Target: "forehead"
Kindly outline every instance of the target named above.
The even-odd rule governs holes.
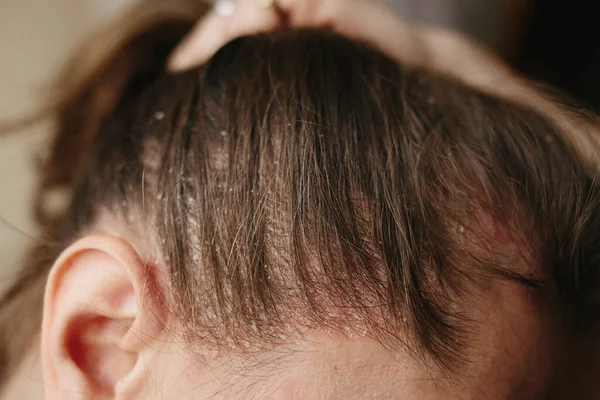
[[[179,339],[181,323],[176,314],[172,316],[170,333],[174,335],[163,342],[171,344],[161,360],[165,367],[163,379],[165,392],[182,399],[195,399],[214,395],[229,399],[245,399],[268,394],[272,399],[362,399],[371,397],[384,399],[411,398],[464,398],[465,389],[474,395],[467,398],[504,399],[515,393],[523,394],[520,398],[529,398],[531,394],[544,390],[560,371],[555,356],[563,350],[560,322],[541,309],[537,298],[524,286],[513,282],[494,279],[474,287],[463,303],[453,303],[468,322],[469,340],[460,350],[468,361],[460,365],[460,370],[447,371],[439,368],[435,361],[419,348],[410,329],[396,331],[397,340],[392,342],[373,337],[361,327],[348,326],[346,330],[328,329],[291,329],[277,341],[248,348],[244,351],[216,348],[208,342],[199,342],[194,352]],[[103,232],[124,237],[135,243],[139,236],[131,232],[127,226],[107,212],[97,229]],[[139,243],[135,246],[143,259],[154,259],[156,250]]]
[[[218,356],[199,359],[187,353],[169,352],[171,357],[164,356],[165,365],[172,365],[171,371],[190,371],[185,375],[165,377],[165,392],[191,399],[203,398],[209,396],[226,399],[267,398],[278,399],[363,399],[367,398],[388,399],[410,398],[429,399],[470,399],[545,398],[544,392],[556,375],[559,366],[554,363],[559,341],[552,334],[552,322],[539,318],[535,308],[515,285],[492,285],[486,289],[481,303],[474,305],[470,315],[473,319],[473,341],[470,345],[473,356],[460,374],[450,374],[437,368],[433,360],[416,353],[414,348],[386,347],[379,341],[353,334],[342,335],[324,331],[312,331],[299,335],[291,335],[281,344],[243,355],[222,353]],[[179,358],[173,354],[188,354]]]

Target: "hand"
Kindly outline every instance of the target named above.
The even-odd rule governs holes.
[[[410,64],[421,64],[425,62],[427,46],[422,43],[418,30],[396,16],[393,11],[378,1],[366,0],[261,0],[237,0],[233,5],[232,14],[223,15],[214,10],[197,24],[171,56],[168,68],[173,71],[180,71],[200,65],[213,55],[216,51],[228,42],[238,37],[261,33],[267,33],[283,27],[292,28],[318,28],[329,29],[346,37],[371,44],[392,58]]]
[[[507,82],[515,83],[516,75],[490,52],[460,34],[446,30],[415,25],[401,19],[389,8],[377,0],[236,0],[226,0],[233,7],[227,16],[214,10],[197,24],[173,53],[168,64],[170,70],[175,72],[201,65],[226,43],[241,36],[271,32],[282,27],[293,28],[316,28],[329,29],[346,37],[371,44],[388,56],[408,66],[425,68],[459,79],[469,85],[500,95],[505,91]]]

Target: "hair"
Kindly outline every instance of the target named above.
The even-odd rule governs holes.
[[[41,168],[35,213],[44,236],[31,252],[19,279],[0,302],[0,374],[6,380],[39,330],[44,286],[53,259],[72,242],[92,229],[107,215],[134,229],[138,240],[156,251],[156,257],[146,263],[168,269],[171,292],[164,305],[182,317],[183,337],[189,342],[242,351],[249,345],[272,345],[291,330],[320,329],[363,332],[392,347],[412,337],[410,346],[445,369],[468,360],[467,343],[472,322],[465,311],[476,299],[474,288],[491,278],[513,281],[534,293],[541,303],[558,304],[569,323],[586,324],[594,318],[588,297],[596,287],[600,256],[600,193],[595,179],[557,125],[530,108],[486,95],[435,72],[405,67],[368,46],[322,31],[285,31],[241,38],[229,43],[201,68],[174,76],[164,71],[167,54],[208,8],[204,3],[184,0],[146,2],[90,41],[74,58],[57,86],[56,123],[49,152]],[[49,210],[49,198],[58,191],[69,193],[65,210]]]

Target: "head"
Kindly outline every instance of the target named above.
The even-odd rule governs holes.
[[[594,327],[594,294],[600,257],[600,193],[593,173],[562,130],[538,112],[483,94],[432,72],[406,68],[367,46],[321,31],[282,32],[239,39],[225,46],[203,68],[172,76],[163,69],[168,52],[206,10],[206,5],[183,1],[162,1],[138,9],[100,36],[76,57],[60,85],[56,130],[41,177],[37,215],[48,237],[32,252],[30,265],[2,303],[3,323],[11,314],[15,322],[5,329],[2,356],[9,371],[26,341],[41,326],[43,367],[48,398],[59,398],[72,391],[102,398],[286,398],[546,398],[581,385],[579,347]],[[67,192],[67,208],[49,211],[48,198],[57,191]]]

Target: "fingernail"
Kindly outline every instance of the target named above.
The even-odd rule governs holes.
[[[222,16],[228,16],[233,14],[235,10],[235,4],[233,0],[217,0],[214,4],[214,9],[216,13]]]

